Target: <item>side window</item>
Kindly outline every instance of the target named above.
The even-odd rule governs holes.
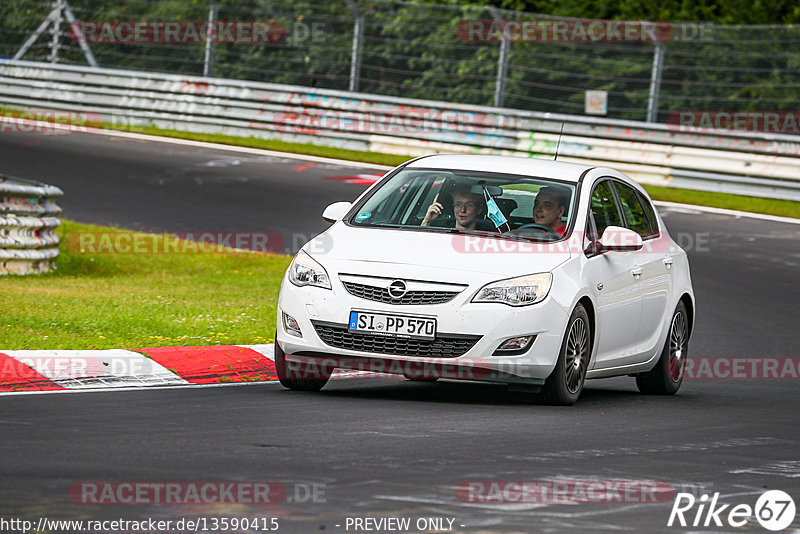
[[[443,205],[444,210],[439,220],[453,219],[453,212],[451,192],[452,190],[452,179],[445,176],[428,177],[425,183],[424,194],[415,199],[413,206],[411,215],[406,222],[409,224],[420,224],[424,217],[429,207],[438,196],[438,202]]]
[[[624,226],[616,206],[610,183],[608,180],[604,180],[596,186],[592,194],[591,201],[591,212],[597,232],[597,236],[600,237],[608,226]]]
[[[435,196],[439,191],[444,178],[425,179],[419,178],[415,182],[404,184],[398,189],[398,193],[402,196],[406,197],[406,202],[403,206],[403,213],[400,217],[400,223],[405,224],[418,225],[423,219],[429,205],[432,203]]]
[[[649,200],[648,200],[640,193],[636,191],[636,195],[644,209],[645,213],[647,216],[651,231],[651,235],[657,236],[660,232],[656,215],[654,209]]]
[[[648,216],[635,190],[627,185],[620,182],[615,182],[614,185],[619,196],[622,210],[626,220],[626,227],[635,231],[643,238],[654,235],[649,220]]]

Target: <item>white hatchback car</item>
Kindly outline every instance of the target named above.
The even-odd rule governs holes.
[[[330,229],[306,244],[293,260],[282,281],[277,312],[275,363],[280,382],[289,389],[319,390],[335,368],[401,374],[412,380],[461,379],[506,383],[511,390],[538,392],[553,404],[572,404],[579,398],[585,379],[632,375],[643,393],[674,394],[681,384],[696,309],[686,253],[672,240],[646,192],[632,179],[613,169],[514,157],[467,155],[434,155],[414,159],[390,171],[353,203],[340,201],[327,207],[322,216],[333,224]]]

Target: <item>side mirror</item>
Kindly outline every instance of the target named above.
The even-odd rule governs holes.
[[[342,219],[352,206],[352,202],[335,202],[326,207],[322,215],[323,219],[330,223],[333,223]]]
[[[619,252],[630,251],[637,251],[643,248],[643,242],[641,236],[633,230],[616,226],[610,226],[605,229],[595,248],[596,252],[615,251]]]

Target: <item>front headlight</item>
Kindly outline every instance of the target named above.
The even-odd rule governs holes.
[[[524,306],[539,302],[545,298],[549,292],[552,282],[552,273],[543,273],[523,276],[491,283],[483,287],[472,300],[472,302],[498,302],[513,306]]]
[[[308,285],[331,289],[331,286],[328,275],[324,268],[301,249],[292,261],[289,267],[289,279],[295,286],[304,286]]]

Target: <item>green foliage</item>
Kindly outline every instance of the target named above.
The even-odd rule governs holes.
[[[219,21],[271,21],[286,28],[286,38],[276,43],[216,43],[213,55],[213,76],[307,87],[348,90],[356,15],[364,17],[359,92],[481,105],[493,105],[501,43],[468,41],[456,31],[465,20],[492,20],[487,4],[499,6],[503,20],[541,20],[548,17],[624,20],[705,21],[705,34],[698,32],[698,22],[675,28],[678,33],[666,42],[658,119],[664,121],[671,110],[797,110],[800,81],[800,53],[795,45],[800,41],[800,5],[790,0],[763,1],[669,0],[658,2],[639,0],[475,0],[467,6],[456,0],[441,3],[357,0],[355,13],[344,0],[219,0]],[[508,73],[503,94],[503,106],[527,110],[582,114],[586,90],[607,90],[610,118],[638,120],[645,119],[654,50],[653,42],[517,42],[509,43]],[[96,43],[91,46],[100,66],[173,73],[202,75],[205,44]],[[70,0],[77,19],[87,21],[187,20],[202,21],[207,17],[208,0]],[[21,0],[0,3],[0,57],[11,57],[49,12],[50,2]],[[64,37],[59,55],[62,63],[86,64],[75,41]],[[49,52],[47,31],[24,58],[45,61]],[[721,25],[796,24],[792,26],[725,26]]]

